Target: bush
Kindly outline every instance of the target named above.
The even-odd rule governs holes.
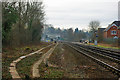
[[[118,38],[118,46],[120,46],[120,38]]]
[[[114,43],[115,42],[113,38],[108,38],[106,39],[105,39],[102,41],[108,44]]]
[[[29,47],[24,47],[26,48],[23,50],[27,51],[32,49]]]
[[[114,46],[118,46],[120,42],[119,43],[119,39],[107,38],[108,39],[104,39],[103,42],[108,44],[112,44]]]

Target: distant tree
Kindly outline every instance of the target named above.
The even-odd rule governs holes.
[[[79,31],[77,27],[75,30],[75,33],[78,33]]]
[[[79,31],[77,27],[74,32],[74,41],[79,41]]]
[[[89,24],[90,31],[92,34],[91,38],[93,42],[95,40],[96,34],[97,29],[100,27],[100,22],[98,21],[91,21]]]
[[[53,27],[48,27],[48,34],[55,34],[55,28]]]
[[[57,37],[60,39],[66,41],[80,41],[80,39],[85,39],[86,37],[86,32],[83,30],[78,30],[78,28],[74,29],[76,30],[74,32],[72,28],[62,30],[59,28],[54,28],[53,26],[51,27],[52,26],[45,28],[43,36],[46,37],[46,34],[50,35],[48,34],[53,35],[60,35],[60,37]]]
[[[62,34],[60,33],[62,32],[60,28],[56,28],[58,29],[56,30],[58,34]]]
[[[67,29],[64,29],[61,33],[61,37],[64,38],[62,39],[66,41],[68,39],[67,36]]]
[[[74,32],[74,41],[80,41],[82,39],[86,39],[87,36],[85,35],[87,35],[85,31],[86,30],[78,30],[78,28],[76,28]]]
[[[71,29],[70,27],[67,31],[68,42],[69,41],[73,41],[74,39],[73,35],[74,37],[74,35],[72,27]]]
[[[91,21],[89,24],[90,31],[91,31],[95,32],[100,26],[100,22],[98,21]]]

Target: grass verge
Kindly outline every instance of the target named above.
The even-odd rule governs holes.
[[[50,66],[46,67],[44,63],[42,62],[40,66],[39,65],[40,78],[61,78],[65,75],[64,74],[63,70],[60,69],[56,67],[48,67]]]
[[[20,75],[20,77],[25,78],[25,75],[29,75],[27,76],[32,77],[32,66],[38,59],[39,61],[39,59],[42,54],[35,54],[22,60],[17,64],[17,71]]]
[[[51,64],[52,66],[49,66],[47,67],[45,66],[45,63],[43,62],[39,65],[40,78],[63,78],[64,75],[64,70],[63,69],[61,69],[61,67],[53,67],[54,65],[52,65],[52,64],[57,64],[57,65],[61,63],[59,62],[60,60],[59,60],[59,57],[61,54],[62,51],[61,51],[61,45],[58,45],[55,49],[49,59],[48,59],[48,62],[53,63]],[[53,55],[56,55],[56,57],[54,57]],[[57,58],[57,61],[56,61]],[[59,61],[58,60],[59,60]]]
[[[26,75],[30,77],[32,77],[32,67],[35,62],[39,60],[41,56],[49,50],[52,46],[49,47],[41,51],[43,53],[39,54],[35,54],[24,59],[20,61],[17,65],[17,72],[20,74],[21,78],[25,78],[25,74]]]
[[[15,60],[21,56],[26,55],[32,52],[36,51],[41,48],[50,44],[52,43],[43,43],[42,41],[42,43],[35,45],[29,45],[18,47],[10,48],[12,47],[5,47],[3,48],[2,57],[2,78],[8,79],[12,78],[9,72],[9,68],[10,64],[13,60]]]
[[[91,44],[87,44],[90,45],[103,48],[107,48],[116,49],[120,49],[120,47],[112,47],[111,45],[107,44],[99,44],[98,42],[98,45],[94,45],[92,42]]]

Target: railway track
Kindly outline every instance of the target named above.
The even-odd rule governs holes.
[[[89,49],[96,51],[101,51],[99,53],[113,57],[114,58],[120,59],[120,52],[111,50],[104,49],[92,46],[84,45],[81,44],[80,46],[87,48],[86,47]],[[106,53],[107,53],[108,54],[106,54]]]
[[[109,51],[105,49],[103,49],[96,47],[86,45],[80,44],[73,44],[87,51],[94,53],[96,55],[101,56],[99,57],[104,57],[119,64],[120,64],[120,56],[119,52],[113,51]]]
[[[91,59],[95,62],[103,67],[109,70],[110,71],[114,74],[117,75],[119,79],[120,78],[120,70],[106,63],[104,61],[101,60],[96,58],[96,57],[94,57],[88,53],[92,53],[95,54],[95,53],[98,53],[96,52],[94,53],[94,51],[89,50],[88,48],[85,49],[85,47],[79,47],[79,46],[76,46],[76,44],[67,43],[68,46],[69,46],[77,51],[82,54]],[[99,53],[98,54],[99,54]]]

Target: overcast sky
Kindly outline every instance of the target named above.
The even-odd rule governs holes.
[[[107,25],[116,20],[118,20],[118,1],[120,0],[43,0],[43,1],[45,5],[46,19],[46,23],[51,24],[55,27],[60,27],[61,29],[66,28],[71,28],[71,27],[75,29],[77,26],[80,29],[87,29],[90,21],[93,20],[99,20],[100,22],[102,27],[107,27]]]

